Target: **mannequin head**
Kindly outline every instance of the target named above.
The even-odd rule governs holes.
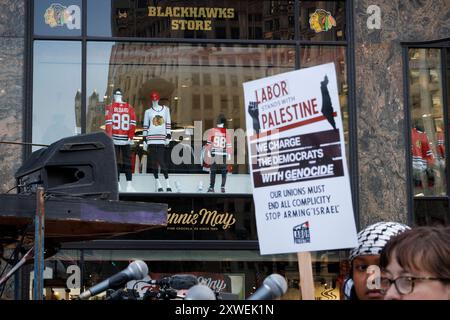
[[[158,92],[156,91],[152,91],[150,96],[151,98],[151,102],[153,107],[154,106],[158,105],[159,99],[160,101],[160,96]]]
[[[417,119],[414,119],[413,124],[413,128],[417,129],[419,131],[424,132],[423,120],[419,118],[415,118]]]
[[[227,123],[227,121],[226,117],[222,114],[220,114],[217,119],[216,122],[217,126],[221,128],[226,127]]]
[[[121,103],[123,102],[122,95],[122,93],[121,89],[117,88],[119,89],[114,90],[113,95],[114,102]]]

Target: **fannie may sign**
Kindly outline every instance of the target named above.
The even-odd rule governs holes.
[[[250,169],[252,179],[258,235],[262,254],[269,254],[336,249],[354,247],[357,243],[348,173],[346,163],[344,137],[334,63],[330,63],[315,67],[294,71],[244,83]]]

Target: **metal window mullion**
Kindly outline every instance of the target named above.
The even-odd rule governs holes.
[[[447,209],[448,207],[447,216],[449,222],[450,220],[450,211],[449,200],[450,192],[449,188],[450,184],[450,175],[448,170],[450,162],[449,159],[450,152],[449,129],[449,112],[449,107],[448,103],[449,99],[448,84],[448,71],[447,71],[450,66],[447,65],[447,51],[450,49],[443,47],[441,50],[441,59],[442,91],[442,102],[444,119],[445,155],[446,181],[447,191],[446,189],[447,201]]]
[[[402,46],[402,56],[404,68],[403,69],[403,84],[404,106],[404,135],[405,147],[406,179],[407,203],[407,221],[409,225],[414,225],[414,199],[413,192],[412,169],[412,156],[410,151],[411,141],[411,124],[410,109],[409,86],[410,81],[409,76],[409,47]]]
[[[347,76],[348,88],[349,138],[349,162],[350,166],[349,170],[350,178],[350,182],[352,193],[352,200],[354,213],[355,223],[358,229],[360,228],[359,203],[359,173],[358,150],[358,138],[357,134],[358,130],[357,121],[357,114],[356,99],[355,95],[356,91],[355,74],[356,76],[355,58],[355,54],[353,18],[353,1],[351,0],[346,1],[346,36],[347,46],[345,47],[346,53]]]
[[[27,20],[26,32],[25,51],[24,76],[25,77],[24,84],[25,84],[23,120],[23,129],[22,131],[24,135],[23,141],[32,143],[32,137],[33,99],[33,67],[34,43],[33,39],[34,27],[34,1],[29,1],[25,7]],[[23,161],[31,156],[32,149],[32,145],[27,145],[23,147]]]
[[[87,63],[87,45],[86,41],[87,33],[87,0],[82,0],[82,28],[81,33],[82,37],[81,48],[81,113],[80,117],[81,123],[81,133],[84,134],[86,133],[86,125],[87,103],[86,104],[87,97],[86,91],[87,87],[87,81],[86,77],[87,73],[86,67]]]
[[[296,40],[300,40],[300,25],[299,21],[300,17],[300,0],[295,0],[294,5],[294,39]]]

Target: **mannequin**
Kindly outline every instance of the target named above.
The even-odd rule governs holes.
[[[232,148],[231,138],[226,131],[226,119],[224,115],[219,115],[216,122],[216,127],[209,131],[207,143],[207,156],[211,159],[210,172],[210,186],[207,192],[216,192],[214,190],[217,171],[220,172],[222,176],[221,191],[223,194],[225,191],[225,187],[227,175],[227,161],[231,160]]]
[[[421,121],[416,119],[414,122],[411,134],[411,148],[412,158],[413,176],[415,191],[415,195],[425,195],[423,194],[430,186],[430,182],[428,176],[433,172],[434,160],[434,156],[432,151],[430,145],[427,135],[423,129],[423,125]]]
[[[165,178],[166,189],[167,193],[172,191],[170,184],[168,173],[168,149],[171,136],[171,122],[170,111],[167,106],[159,104],[160,96],[158,92],[152,90],[151,95],[151,107],[145,111],[143,126],[144,130],[143,135],[145,140],[144,143],[144,149],[148,150],[148,157],[149,163],[148,167],[152,170],[156,183],[156,188],[158,192],[164,191],[158,176],[158,171],[159,167]]]
[[[120,173],[122,168],[125,172],[127,183],[126,192],[134,192],[135,190],[132,185],[131,158],[131,146],[134,137],[136,124],[136,115],[133,107],[127,103],[123,101],[121,89],[115,89],[113,95],[113,103],[106,107],[105,124],[107,134],[112,137],[115,148],[119,185],[119,192],[120,190]]]

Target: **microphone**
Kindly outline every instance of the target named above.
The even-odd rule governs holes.
[[[284,277],[278,274],[272,274],[265,278],[261,287],[257,289],[255,293],[246,300],[270,300],[281,296],[286,293],[287,289],[287,283]]]
[[[116,289],[124,285],[131,280],[140,280],[147,276],[148,272],[148,268],[145,262],[139,260],[135,260],[125,269],[83,292],[79,297],[79,299],[87,299],[92,296],[94,296],[108,289]]]
[[[183,274],[179,275],[175,275],[167,277],[163,277],[162,279],[152,280],[148,281],[149,284],[162,286],[163,287],[167,287],[178,290],[188,289],[192,287],[193,286],[198,284],[198,280],[196,276],[194,275],[186,274]]]
[[[216,300],[216,296],[215,294],[208,286],[200,284],[199,284],[192,286],[186,293],[184,300]]]

